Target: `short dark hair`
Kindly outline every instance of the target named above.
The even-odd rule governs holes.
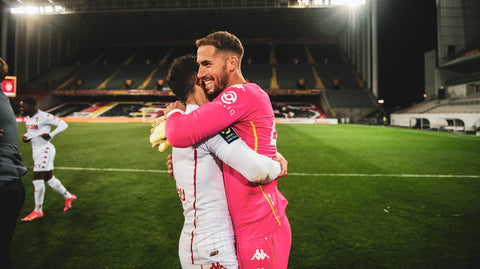
[[[195,86],[198,70],[198,65],[196,59],[193,55],[186,55],[174,59],[168,71],[167,78],[167,82],[171,90],[182,102],[186,102],[188,96],[194,92]]]
[[[201,46],[209,45],[213,45],[215,47],[219,50],[232,52],[236,53],[239,57],[240,63],[244,53],[244,49],[242,44],[238,37],[226,31],[219,31],[210,34],[203,38],[196,40],[196,44],[197,48]]]
[[[35,106],[37,105],[37,101],[36,103],[35,99],[31,98],[26,98],[22,101],[24,104],[28,104],[30,105]]]
[[[0,59],[0,81],[3,81],[8,73],[9,68],[8,67],[7,63],[1,58]]]

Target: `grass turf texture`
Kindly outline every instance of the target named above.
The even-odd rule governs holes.
[[[480,261],[480,138],[475,136],[356,125],[278,125],[279,138],[278,143],[279,151],[289,160],[289,175],[278,183],[280,190],[289,201],[287,212],[292,229],[292,245],[289,268],[478,268]],[[178,239],[183,223],[183,216],[174,181],[166,172],[166,156],[171,150],[161,154],[148,143],[149,125],[138,123],[69,123],[70,127],[53,140],[57,150],[55,174],[70,191],[79,197],[70,211],[63,213],[64,199],[46,184],[43,218],[29,223],[18,223],[13,240],[11,254],[15,268],[180,268],[178,257]],[[23,179],[26,189],[26,199],[20,218],[25,216],[34,209],[31,146],[21,142],[20,149],[29,172]],[[67,167],[95,168],[100,170],[72,170]],[[20,136],[25,132],[24,124],[19,124]],[[116,171],[101,171],[107,168],[127,169]]]

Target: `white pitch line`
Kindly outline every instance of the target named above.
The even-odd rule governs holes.
[[[301,176],[319,176],[342,177],[388,177],[419,178],[480,178],[480,175],[441,175],[418,174],[352,174],[332,173],[288,173],[288,175]]]
[[[299,173],[291,172],[287,174],[293,176],[324,177],[390,177],[413,178],[480,178],[480,175],[445,175],[415,174],[357,174],[335,173]],[[124,172],[147,173],[167,173],[167,170],[138,169],[112,168],[99,168],[77,167],[55,167],[55,169],[62,170],[75,170],[80,171],[84,170],[89,171],[95,171],[118,172]]]
[[[56,167],[53,169],[62,170],[75,170],[80,171],[84,170],[91,171],[102,171],[113,172],[127,172],[146,173],[167,173],[167,171],[165,170],[159,170],[139,169],[134,169],[114,168],[98,168],[78,167]]]

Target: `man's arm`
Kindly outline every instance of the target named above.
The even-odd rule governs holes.
[[[272,160],[273,159],[257,153],[248,146],[235,132],[231,127],[230,127],[209,139],[206,143],[207,149],[229,166],[241,173],[250,182],[266,184],[272,181],[279,177],[282,174],[286,174],[282,169],[280,162]]]
[[[67,129],[68,125],[67,123],[60,119],[55,117],[54,116],[50,122],[51,125],[55,125],[56,126],[55,130],[51,131],[48,135],[51,137],[49,139],[53,138],[56,135],[62,132],[66,129]],[[45,138],[44,136],[45,134],[40,135]],[[48,140],[47,138],[46,140]]]
[[[173,147],[186,147],[194,145],[206,138],[213,135],[230,126],[244,115],[248,107],[244,104],[249,104],[249,98],[246,92],[240,87],[232,86],[226,90],[218,97],[211,102],[203,105],[189,114],[182,114],[178,102],[170,105],[166,110],[167,115],[166,126],[166,136]],[[234,102],[230,99],[233,94],[235,97]]]
[[[280,178],[287,176],[288,162],[278,151],[274,160],[280,163],[281,171],[277,178]],[[166,167],[167,165],[167,170],[168,174],[174,177],[173,164],[172,155],[168,155],[167,158]],[[236,162],[240,162],[244,160],[238,160],[238,159],[234,161]],[[239,170],[242,170],[240,167]],[[242,155],[237,155],[240,156]]]

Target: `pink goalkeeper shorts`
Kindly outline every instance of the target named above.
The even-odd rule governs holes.
[[[237,255],[239,267],[241,269],[257,268],[270,269],[287,269],[291,243],[291,232],[290,225],[286,216],[280,227],[273,233],[264,237],[252,240],[237,242]]]

